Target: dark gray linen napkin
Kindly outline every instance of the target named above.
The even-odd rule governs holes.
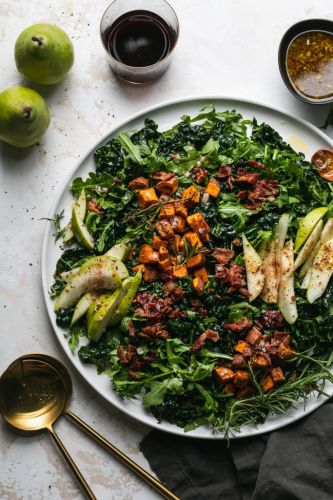
[[[183,500],[333,500],[333,401],[331,400],[313,413],[285,428],[264,435],[230,441],[229,446],[223,441],[203,440],[176,436],[156,430],[151,431],[141,442],[141,450],[161,481]]]

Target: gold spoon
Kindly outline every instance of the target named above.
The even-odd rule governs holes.
[[[83,489],[90,500],[97,500],[88,484],[53,428],[53,424],[63,413],[67,416],[76,424],[130,468],[166,498],[172,500],[180,500],[160,482],[128,457],[68,409],[67,405],[72,393],[72,383],[69,373],[62,363],[52,357],[41,354],[29,354],[21,357],[14,361],[0,377],[0,412],[2,416],[11,426],[24,431],[35,431],[47,429],[50,433],[59,449],[66,460]]]

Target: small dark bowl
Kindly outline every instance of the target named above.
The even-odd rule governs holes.
[[[314,104],[324,104],[333,103],[333,96],[321,99],[314,99],[301,94],[295,89],[290,80],[288,75],[286,63],[288,48],[295,37],[307,32],[318,31],[322,31],[333,35],[333,22],[325,19],[309,19],[297,23],[290,27],[284,35],[280,43],[278,55],[279,68],[283,81],[290,92],[299,99],[304,102]]]

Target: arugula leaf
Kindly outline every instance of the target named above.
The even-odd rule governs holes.
[[[150,384],[150,390],[144,395],[143,402],[146,409],[152,406],[156,406],[162,404],[166,395],[167,391],[172,391],[177,393],[182,392],[182,386],[183,384],[181,379],[175,378],[170,378],[161,382],[155,381]]]

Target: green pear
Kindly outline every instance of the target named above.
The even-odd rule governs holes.
[[[34,24],[21,32],[16,41],[15,46],[15,60],[18,71],[27,79],[35,83],[49,85],[55,84],[61,81],[72,67],[74,60],[74,51],[72,43],[67,34],[60,28],[54,25],[48,24]]]
[[[36,92],[29,88],[19,86],[6,89],[0,93],[0,139],[14,146],[21,147],[27,147],[36,143],[47,130],[50,120],[50,114],[44,99]]]

